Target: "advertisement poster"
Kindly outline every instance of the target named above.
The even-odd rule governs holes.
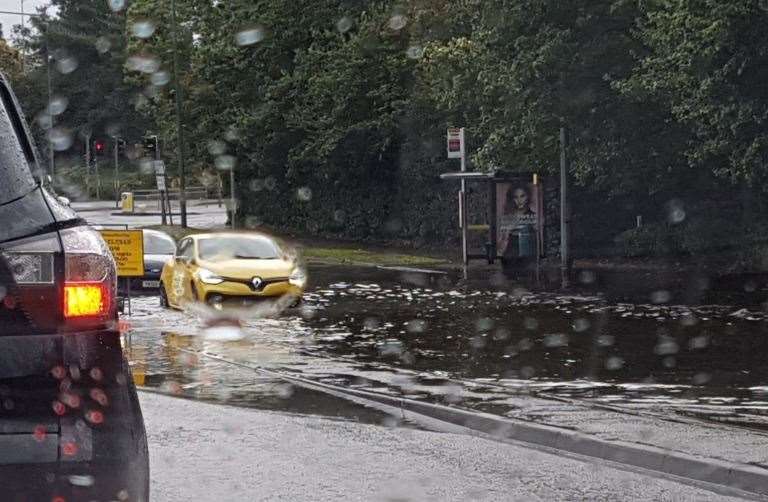
[[[497,254],[506,259],[515,259],[534,258],[540,253],[542,236],[542,222],[540,216],[542,212],[542,197],[541,184],[532,184],[530,178],[498,183],[496,188],[497,242]]]

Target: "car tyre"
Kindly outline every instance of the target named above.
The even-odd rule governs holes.
[[[168,308],[170,305],[168,301],[167,293],[164,285],[161,281],[159,288],[160,306],[164,308]]]

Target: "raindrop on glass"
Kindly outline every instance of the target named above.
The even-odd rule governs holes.
[[[226,143],[222,141],[218,140],[210,140],[207,144],[208,151],[211,155],[216,156],[224,154],[226,151]]]
[[[151,75],[151,81],[153,85],[161,87],[168,84],[170,81],[170,73],[161,70],[156,72]]]
[[[689,342],[689,348],[692,350],[698,350],[706,348],[709,344],[709,337],[705,335],[701,335],[692,338]]]
[[[579,332],[583,332],[590,328],[590,323],[588,319],[583,318],[579,318],[574,321],[572,327],[574,331]]]
[[[106,37],[102,36],[98,37],[95,43],[95,47],[98,53],[104,54],[110,50],[111,46],[111,41]]]
[[[533,377],[535,374],[535,369],[530,366],[526,366],[520,369],[520,376],[525,379],[529,379]]]
[[[124,9],[126,5],[126,1],[124,0],[108,0],[108,4],[110,8],[113,12],[118,12]]]
[[[297,190],[297,197],[299,201],[306,202],[310,201],[312,197],[312,192],[310,188],[308,187],[302,187]]]
[[[253,229],[259,227],[262,223],[260,218],[256,216],[250,215],[245,218],[245,224],[246,228]]]
[[[337,30],[341,33],[345,33],[351,29],[353,25],[353,20],[349,17],[345,16],[338,20],[336,24]]]
[[[605,368],[610,371],[614,371],[618,370],[622,368],[624,364],[624,359],[616,356],[612,356],[607,359],[605,364]]]
[[[333,217],[336,222],[340,224],[344,223],[346,219],[346,214],[343,210],[339,209],[339,210],[334,211]]]
[[[395,14],[389,19],[388,26],[393,30],[398,31],[404,28],[407,24],[407,17],[401,14]]]
[[[537,320],[535,318],[527,317],[523,320],[523,325],[526,330],[530,330],[532,331],[538,329],[539,324]]]
[[[694,385],[704,385],[706,384],[710,381],[711,377],[708,373],[703,372],[699,372],[693,376],[692,381]]]
[[[48,131],[48,138],[54,150],[59,151],[64,151],[68,149],[72,146],[74,139],[73,134],[68,129],[61,127],[54,127]]]
[[[425,331],[427,324],[425,320],[419,319],[415,319],[408,322],[406,326],[406,330],[410,333],[421,333]]]
[[[669,302],[671,299],[671,292],[664,290],[660,290],[652,293],[651,298],[652,303],[657,304],[661,304]]]
[[[677,199],[673,199],[667,203],[667,218],[670,223],[674,224],[678,224],[684,221],[686,217],[686,213],[682,201]]]
[[[615,340],[613,335],[604,334],[599,336],[598,336],[596,340],[596,344],[599,346],[606,347],[611,346],[613,345]]]
[[[252,45],[261,41],[265,38],[266,34],[264,28],[260,26],[256,26],[250,28],[244,29],[236,33],[235,38],[235,43],[239,46],[247,46]]]
[[[146,55],[134,55],[127,58],[126,65],[129,70],[136,71],[143,73],[152,74],[158,71],[160,67],[160,63],[154,56]]]
[[[214,164],[217,169],[222,170],[228,171],[234,169],[236,162],[236,158],[231,155],[218,155],[214,160]]]
[[[406,51],[406,56],[410,59],[419,59],[423,56],[424,48],[418,45],[414,45],[409,47]]]
[[[254,178],[256,179],[252,179],[249,183],[249,189],[255,192],[259,192],[263,190],[265,186],[264,180],[263,180],[259,178]]]
[[[596,274],[592,271],[588,270],[584,270],[579,272],[578,277],[578,281],[582,284],[588,285],[589,284],[593,284],[596,280]]]
[[[78,65],[77,59],[72,56],[68,56],[57,60],[55,65],[57,70],[62,74],[67,74],[71,73],[77,69]]]
[[[131,29],[134,36],[144,39],[151,37],[154,33],[156,29],[156,26],[154,22],[150,20],[145,19],[143,20],[138,20],[134,22]]]
[[[544,337],[543,344],[547,347],[552,348],[563,347],[568,345],[568,336],[564,334],[549,334]]]
[[[53,116],[59,115],[65,111],[68,105],[68,99],[63,96],[53,96],[49,102],[48,111]]]

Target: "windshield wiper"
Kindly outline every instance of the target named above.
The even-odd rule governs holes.
[[[239,259],[275,259],[278,257],[269,257],[253,256],[236,254],[235,253],[234,258]]]

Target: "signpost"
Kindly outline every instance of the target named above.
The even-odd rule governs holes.
[[[172,210],[170,200],[167,196],[166,174],[165,165],[163,160],[155,160],[153,163],[156,179],[157,189],[159,190],[161,210],[161,224],[164,225],[167,223],[166,218],[166,202],[167,200],[168,215],[170,219],[171,226],[173,223],[171,214]]]
[[[101,235],[110,249],[116,263],[118,278],[125,278],[126,284],[126,290],[128,298],[128,309],[129,315],[131,314],[130,277],[140,277],[144,275],[144,265],[143,234],[142,230],[100,230]]]
[[[458,158],[461,162],[461,172],[466,171],[465,152],[465,128],[448,128],[447,133],[447,158]],[[467,216],[466,195],[466,182],[462,177],[461,182],[461,188],[459,192],[460,226],[462,233],[462,258],[464,266],[465,278],[467,274],[468,256]]]

